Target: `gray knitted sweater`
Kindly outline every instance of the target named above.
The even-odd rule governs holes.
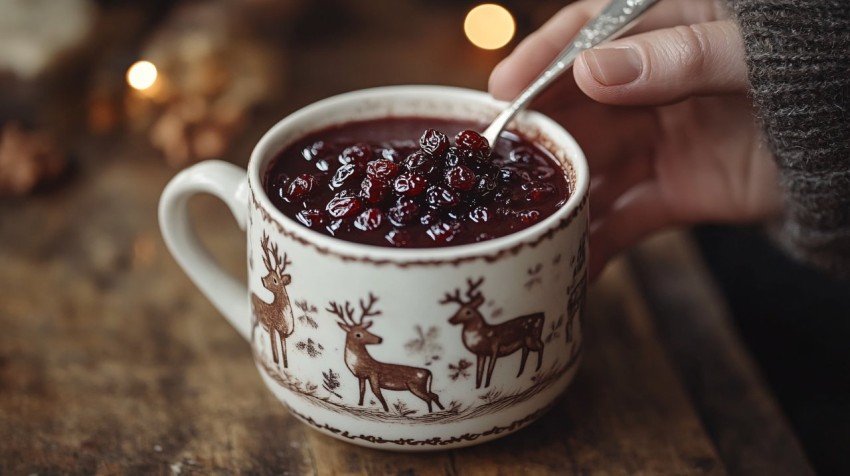
[[[780,170],[780,178],[786,201],[786,213],[778,235],[780,243],[794,256],[841,275],[850,276],[850,0],[728,0],[743,31],[754,103]]]

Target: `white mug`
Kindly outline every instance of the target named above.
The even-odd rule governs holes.
[[[358,445],[397,450],[428,450],[461,447],[507,435],[531,423],[551,407],[575,375],[582,349],[582,310],[585,297],[589,175],[584,155],[574,139],[559,125],[539,113],[527,112],[516,118],[515,129],[550,150],[562,166],[571,186],[571,197],[556,213],[527,229],[489,241],[445,248],[399,249],[346,242],[306,228],[275,209],[264,190],[263,180],[271,158],[281,149],[309,133],[339,123],[387,117],[435,117],[488,122],[505,106],[483,92],[436,86],[398,86],[352,92],[320,101],[291,114],[269,130],[253,150],[247,171],[222,161],[202,162],[179,173],[164,190],[159,207],[160,226],[167,246],[191,279],[251,345],[258,370],[269,389],[298,419],[329,435]],[[187,198],[203,191],[223,199],[248,237],[248,287],[222,270],[198,241],[187,217]]]

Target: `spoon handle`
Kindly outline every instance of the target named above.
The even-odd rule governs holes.
[[[606,40],[611,39],[626,31],[641,14],[655,4],[659,0],[611,0],[602,12],[585,24],[572,41],[546,69],[527,87],[518,96],[491,124],[482,134],[492,145],[507,125],[519,111],[523,109],[546,87],[570,67],[581,52],[591,48]]]

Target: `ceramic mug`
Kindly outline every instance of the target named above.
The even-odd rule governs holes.
[[[159,205],[159,219],[165,242],[179,264],[214,305],[252,346],[256,365],[266,385],[294,416],[320,431],[354,444],[394,450],[428,450],[467,446],[507,435],[531,423],[550,407],[573,379],[582,351],[582,310],[585,297],[589,175],[584,155],[574,139],[558,124],[537,112],[520,114],[514,128],[554,153],[571,185],[571,197],[555,214],[529,228],[485,242],[443,248],[399,249],[346,242],[308,229],[276,210],[264,191],[263,178],[275,153],[308,133],[339,123],[396,116],[448,118],[489,122],[505,105],[482,92],[437,86],[402,86],[378,88],[339,95],[305,107],[280,121],[265,134],[254,149],[247,170],[219,161],[202,162],[179,173],[165,188]],[[228,205],[241,228],[247,230],[248,287],[223,271],[200,244],[187,220],[187,198],[202,192],[214,194]]]

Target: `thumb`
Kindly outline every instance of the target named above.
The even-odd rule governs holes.
[[[725,20],[653,31],[614,41],[584,52],[576,62],[574,73],[578,85],[588,96],[601,103],[626,105],[657,105],[675,102],[694,95],[732,93],[745,92],[749,86],[742,38],[737,26],[732,20]]]

